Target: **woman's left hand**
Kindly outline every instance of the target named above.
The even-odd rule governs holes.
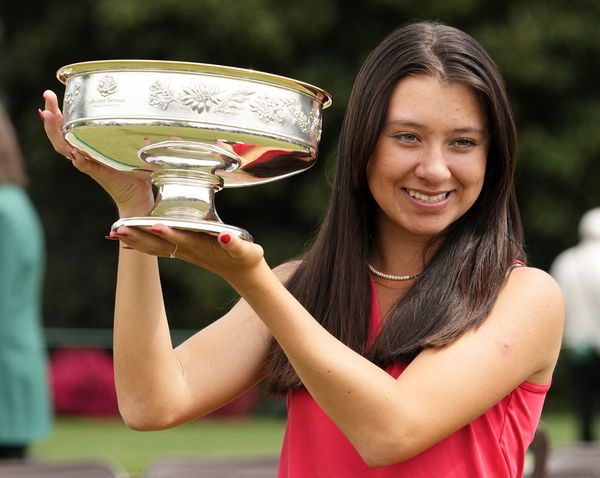
[[[129,247],[148,254],[160,257],[174,257],[196,265],[211,271],[221,276],[230,282],[240,279],[264,261],[263,248],[257,244],[241,239],[237,235],[228,233],[220,233],[217,237],[206,233],[173,228],[160,224],[156,224],[150,228],[132,227],[123,226],[111,232],[111,237],[117,238],[124,244]]]

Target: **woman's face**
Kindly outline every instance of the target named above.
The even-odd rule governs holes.
[[[466,212],[475,202],[481,191],[484,179],[488,149],[487,125],[483,110],[476,96],[470,88],[459,83],[445,82],[434,76],[408,76],[399,82],[391,95],[388,112],[382,130],[367,166],[367,179],[370,190],[378,206],[376,223],[379,234],[421,235],[426,239],[443,231]]]

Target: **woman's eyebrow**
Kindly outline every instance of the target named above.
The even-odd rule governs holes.
[[[421,123],[412,120],[398,119],[393,119],[386,122],[386,126],[390,126],[395,127],[402,126],[415,128],[420,129],[427,129],[427,126]],[[448,131],[455,134],[475,134],[484,135],[486,134],[485,130],[479,127],[471,126],[463,126],[465,127],[454,128]]]
[[[458,128],[451,130],[453,133],[464,134],[479,134],[484,135],[486,131],[481,128],[475,127],[461,127],[463,128]]]
[[[393,119],[385,122],[386,125],[391,126],[405,126],[419,128],[423,128],[426,126],[424,125],[419,123],[411,120],[397,119]]]

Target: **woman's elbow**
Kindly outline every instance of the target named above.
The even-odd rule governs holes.
[[[173,428],[183,423],[182,419],[174,414],[172,409],[161,407],[151,409],[138,404],[137,406],[132,404],[126,405],[119,403],[119,412],[126,426],[131,429],[137,431],[158,431]]]
[[[356,447],[358,452],[367,466],[371,468],[381,468],[399,463],[409,459],[417,455],[426,449],[422,443],[407,436],[401,436],[382,433],[376,438],[363,443],[362,445]]]
[[[169,421],[164,419],[164,417],[158,417],[155,415],[135,413],[129,413],[121,411],[120,414],[126,426],[131,429],[137,431],[158,431],[168,429],[174,427]]]

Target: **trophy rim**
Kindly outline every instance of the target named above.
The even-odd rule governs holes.
[[[307,94],[321,102],[323,110],[332,104],[332,96],[326,91],[314,85],[287,77],[250,69],[205,63],[165,60],[118,59],[120,60],[101,60],[72,63],[59,68],[56,73],[57,79],[65,85],[70,77],[83,74],[122,71],[132,71],[188,73],[202,74],[254,81],[271,84],[282,87],[286,87],[301,93]]]

